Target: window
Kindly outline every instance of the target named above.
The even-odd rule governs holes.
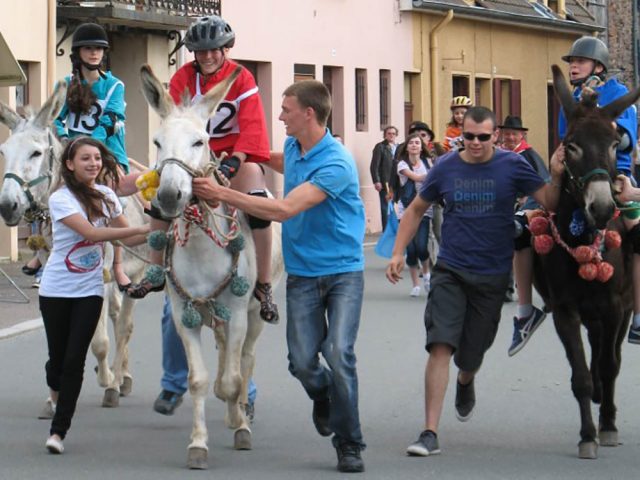
[[[390,116],[390,80],[391,74],[390,70],[380,70],[379,75],[380,101],[380,129],[383,130],[391,123]]]
[[[367,117],[367,71],[364,69],[355,69],[355,96],[356,106],[355,104],[356,112],[356,131],[367,131],[368,118]]]
[[[465,96],[470,97],[470,80],[469,76],[463,75],[452,75],[452,97],[461,96]]]
[[[493,110],[499,123],[508,115],[521,116],[521,81],[519,80],[494,78],[493,83]]]
[[[24,73],[27,80],[26,83],[15,86],[16,111],[21,114],[25,114],[24,110],[26,106],[30,104],[29,91],[29,63],[25,62],[18,62],[20,67]]]
[[[491,80],[488,78],[482,78],[476,77],[475,82],[475,106],[483,106],[488,108],[492,108],[491,99]]]
[[[294,82],[298,82],[304,80],[315,79],[315,65],[305,64],[294,64]]]
[[[327,124],[327,126],[332,133],[344,136],[345,131],[344,116],[344,74],[343,67],[329,66],[323,66],[323,82],[328,89],[331,95],[331,112]]]

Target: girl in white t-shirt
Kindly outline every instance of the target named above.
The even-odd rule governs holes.
[[[432,160],[426,145],[430,139],[421,137],[417,132],[408,136],[399,153],[397,169],[400,183],[400,197],[398,203],[398,217],[401,221],[405,209],[420,190],[429,170],[433,165]],[[412,284],[411,296],[416,297],[420,295],[420,273],[422,274],[423,286],[427,295],[430,287],[429,282],[430,277],[428,265],[429,254],[428,249],[428,242],[431,219],[433,215],[433,207],[430,207],[425,213],[414,237],[407,247],[406,262],[409,268]]]
[[[68,144],[63,153],[60,167],[61,181],[58,189],[49,198],[49,208],[52,224],[52,251],[44,270],[39,293],[39,303],[45,327],[49,356],[46,366],[46,378],[55,412],[46,446],[51,453],[62,453],[64,449],[62,442],[70,426],[82,384],[86,354],[99,319],[103,300],[103,241],[123,240],[128,245],[136,245],[144,242],[150,226],[129,227],[115,193],[108,187],[96,183],[97,178],[105,178],[117,186],[118,178],[115,158],[100,141],[87,137],[77,137]]]

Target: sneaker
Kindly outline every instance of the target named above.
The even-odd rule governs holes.
[[[441,452],[436,433],[430,430],[424,430],[416,441],[409,446],[406,451],[409,456],[426,456],[440,454]]]
[[[533,307],[533,311],[529,317],[519,319],[514,316],[514,330],[512,342],[507,355],[512,356],[519,352],[523,348],[530,338],[546,317],[546,313],[535,307]]]
[[[54,417],[55,413],[56,405],[49,396],[47,399],[43,408],[38,416],[38,419],[51,419]]]
[[[420,286],[414,286],[411,291],[410,294],[411,297],[419,297],[420,293]]]
[[[460,384],[458,380],[457,383],[455,403],[456,416],[459,421],[465,422],[471,419],[476,399],[475,400],[474,378],[469,384],[465,385]]]
[[[336,449],[338,461],[337,468],[338,471],[344,473],[358,473],[364,471],[364,464],[361,455],[361,446],[358,444],[346,441],[337,441],[334,436],[333,443]]]
[[[327,397],[327,399],[318,400],[314,400],[313,410],[312,417],[314,425],[316,429],[321,436],[329,436],[333,433],[329,425],[330,411],[330,401]]]
[[[40,286],[40,279],[38,278],[36,278],[32,283],[31,287],[34,288],[39,288]]]
[[[51,435],[46,441],[45,445],[49,452],[53,454],[61,454],[64,452],[64,448],[62,440],[56,435]]]
[[[153,408],[155,412],[165,415],[173,415],[176,408],[181,404],[183,399],[181,394],[180,394],[166,390],[162,390],[162,391],[154,403]]]
[[[428,274],[422,277],[423,283],[423,287],[425,291],[426,294],[428,295],[430,288],[430,274]]]
[[[245,414],[249,422],[252,423],[254,422],[255,410],[255,405],[252,403],[248,403],[244,405],[245,409]]]
[[[640,326],[634,328],[633,325],[630,328],[628,336],[628,342],[632,344],[640,344]]]

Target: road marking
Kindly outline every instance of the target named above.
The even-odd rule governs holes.
[[[0,340],[11,337],[34,330],[43,327],[43,322],[42,318],[39,318],[23,322],[22,322],[11,327],[0,329]]]

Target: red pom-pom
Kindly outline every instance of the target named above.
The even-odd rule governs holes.
[[[593,281],[598,275],[598,267],[593,263],[587,263],[580,265],[578,272],[579,276],[583,279],[589,281]]]
[[[582,245],[574,249],[573,254],[576,261],[581,264],[590,262],[595,258],[595,253],[593,249],[588,246]]]
[[[545,215],[545,212],[541,209],[536,209],[529,212],[528,213],[528,218],[531,219],[543,216]]]
[[[598,266],[597,279],[602,283],[606,282],[613,276],[614,272],[614,267],[610,263],[602,261]]]
[[[532,235],[536,236],[544,234],[548,232],[549,228],[549,223],[547,218],[540,216],[532,218],[529,222],[529,229]]]
[[[546,234],[542,234],[534,237],[534,248],[536,252],[540,255],[545,255],[549,253],[552,249],[554,245],[554,241],[552,237]]]
[[[607,230],[605,234],[605,245],[607,249],[613,249],[621,247],[621,236],[617,231]]]

